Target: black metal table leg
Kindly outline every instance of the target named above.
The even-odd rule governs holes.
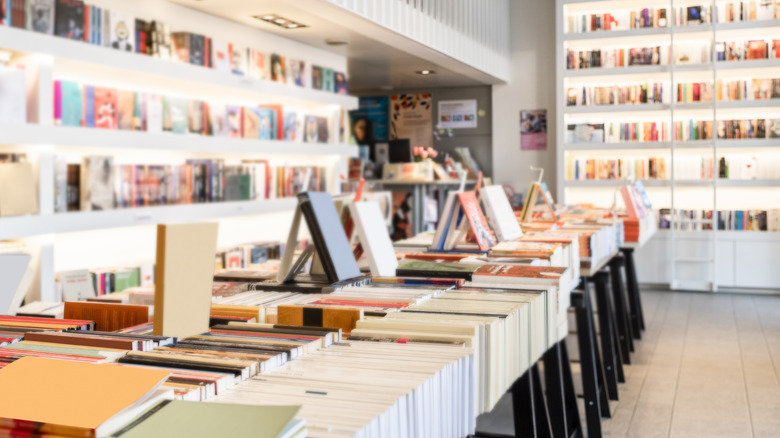
[[[552,436],[570,438],[583,436],[582,428],[577,405],[570,365],[564,340],[557,343],[546,352],[543,358],[544,365],[545,391],[550,422],[552,432]]]
[[[552,433],[549,415],[543,389],[541,383],[538,362],[531,367],[531,377],[532,395],[534,403],[535,427],[536,437],[541,438],[552,438]]]
[[[514,428],[516,438],[536,438],[535,413],[535,404],[533,399],[532,378],[530,370],[514,382],[510,390],[512,395]]]
[[[610,261],[609,266],[611,281],[612,296],[617,326],[616,326],[621,346],[622,360],[624,364],[631,364],[630,353],[634,351],[633,337],[623,284],[622,272],[624,265],[624,261],[622,256],[616,256]]]
[[[595,285],[600,333],[602,360],[603,361],[607,392],[610,400],[619,400],[618,387],[618,381],[625,381],[622,371],[622,363],[620,359],[620,347],[617,341],[617,336],[614,323],[614,315],[608,293],[608,287],[609,275],[604,271],[600,271],[593,276]]]
[[[632,328],[635,339],[641,339],[641,331],[645,329],[641,300],[633,255],[634,249],[630,248],[622,248],[621,251],[625,258],[625,271],[631,317]]]
[[[562,372],[562,380],[564,399],[564,405],[566,412],[566,423],[567,427],[566,434],[566,438],[584,437],[579,410],[577,404],[577,398],[574,388],[573,377],[571,371],[570,361],[565,341],[565,339],[557,344],[557,348],[560,360]]]
[[[598,355],[596,351],[596,342],[592,322],[592,314],[590,310],[587,282],[583,280],[583,292],[572,292],[571,297],[571,305],[575,308],[579,351],[586,419],[586,426],[589,438],[598,438],[602,437],[601,420],[603,414],[609,415],[609,408],[606,394],[603,390],[603,373]],[[607,409],[602,409],[605,404]]]

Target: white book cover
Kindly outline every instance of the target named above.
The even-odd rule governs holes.
[[[134,17],[116,10],[112,10],[110,14],[109,33],[110,31],[110,46],[115,49],[128,52],[134,52],[135,42],[135,24]]]
[[[0,122],[5,123],[26,123],[27,105],[26,87],[25,70],[17,67],[6,67],[0,66]]]
[[[28,0],[28,21],[27,28],[36,32],[52,35],[54,33],[55,15],[55,0]]]
[[[366,202],[356,202],[349,205],[351,215],[355,223],[359,238],[368,259],[372,275],[382,277],[395,276],[398,263],[385,223],[384,216],[379,205],[375,200]]]
[[[154,94],[149,94],[146,99],[147,107],[147,132],[152,133],[161,133],[163,130],[163,106],[161,96]]]
[[[515,240],[522,237],[522,232],[516,216],[502,187],[497,185],[496,185],[481,188],[479,192],[482,201],[490,224],[493,228],[499,241],[508,241]]]
[[[232,45],[226,42],[217,40],[212,40],[213,65],[215,70],[225,73],[232,73]]]
[[[96,295],[91,275],[87,269],[80,270],[66,271],[58,273],[59,281],[62,287],[63,301],[84,301],[88,298],[95,297]]]

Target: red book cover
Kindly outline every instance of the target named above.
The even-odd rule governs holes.
[[[83,16],[84,14],[84,22],[83,26],[84,40],[85,42],[89,43],[90,29],[90,9],[92,8],[86,5],[85,4]]]
[[[480,250],[485,251],[489,250],[496,242],[495,236],[490,228],[474,191],[469,191],[456,194],[470,226],[470,229],[476,240]]]
[[[95,122],[94,124],[96,128],[111,129],[117,129],[118,122],[117,105],[117,90],[108,88],[95,87],[95,100],[94,104],[95,112]]]
[[[519,278],[526,279],[549,280],[556,283],[567,268],[561,267],[530,266],[524,265],[512,265],[486,264],[481,266],[474,272],[473,277],[492,277],[500,278],[510,278],[514,279]]]

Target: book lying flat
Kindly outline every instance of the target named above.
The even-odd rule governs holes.
[[[169,437],[180,436],[192,438],[209,438],[221,436],[229,437],[282,438],[298,436],[305,428],[305,422],[294,419],[301,406],[259,406],[217,403],[204,403],[175,400],[163,400],[120,429],[111,436],[125,438],[161,436]]]
[[[396,276],[425,277],[433,277],[454,278],[471,279],[471,276],[477,268],[476,266],[470,266],[453,263],[439,263],[427,261],[414,260],[402,262],[396,270]]]
[[[112,364],[93,364],[33,357],[24,357],[4,367],[0,375],[0,385],[3,395],[0,399],[0,425],[24,431],[70,436],[92,437],[106,434],[119,425],[111,424],[110,419],[129,408],[140,405],[158,388],[169,375],[168,370],[119,366]]]

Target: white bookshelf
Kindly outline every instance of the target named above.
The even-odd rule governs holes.
[[[674,177],[674,157],[681,154],[711,157],[716,161],[725,154],[780,152],[780,139],[711,140],[613,143],[565,143],[567,124],[572,123],[649,119],[670,123],[691,118],[713,121],[757,117],[762,114],[774,114],[780,106],[780,99],[677,103],[673,96],[677,82],[758,77],[780,78],[780,59],[771,59],[710,62],[698,64],[676,64],[566,70],[566,48],[635,47],[672,44],[670,59],[674,59],[673,45],[699,39],[713,41],[711,58],[715,59],[714,41],[745,38],[751,36],[776,38],[780,33],[780,19],[729,23],[714,23],[677,27],[670,13],[668,27],[566,34],[567,9],[577,14],[604,13],[613,9],[674,8],[701,4],[675,0],[618,2],[606,0],[556,0],[557,166],[557,197],[566,203],[587,202],[608,206],[614,201],[614,188],[627,183],[610,180],[567,180],[567,164],[572,157],[617,157],[643,154],[667,157],[667,180],[643,180],[655,208],[726,210],[743,210],[780,208],[780,180],[752,179],[681,180]],[[777,260],[780,233],[728,231],[717,230],[693,232],[662,230],[649,243],[650,249],[639,252],[638,268],[642,282],[669,284],[672,288],[716,291],[720,288],[762,288],[777,289],[780,282],[776,269],[755,269],[750,259]],[[569,86],[614,84],[619,82],[664,83],[663,103],[589,106],[566,106],[566,91]],[[703,3],[714,6],[711,0]]]
[[[227,161],[262,158],[285,163],[325,166],[328,170],[325,176],[328,190],[338,192],[339,174],[346,174],[348,157],[357,156],[357,148],[339,142],[339,133],[334,116],[341,108],[352,109],[359,107],[357,97],[222,72],[214,69],[151,57],[0,25],[0,50],[12,53],[12,63],[24,65],[28,83],[28,124],[0,124],[0,152],[26,152],[38,176],[39,215],[0,217],[0,240],[21,239],[33,257],[36,279],[28,293],[28,299],[54,300],[54,273],[62,265],[68,269],[106,267],[93,265],[103,251],[112,265],[153,259],[154,224],[216,220],[221,222],[220,245],[230,246],[240,242],[265,240],[282,236],[296,204],[295,198],[144,207],[124,209],[53,213],[55,156],[113,155],[128,163],[184,162],[187,158],[223,158]],[[53,119],[53,89],[55,80],[71,80],[84,84],[244,106],[278,104],[301,115],[326,116],[330,118],[330,142],[326,144],[230,138],[189,134],[155,133],[75,127],[55,126]],[[163,20],[173,31],[188,31],[262,51],[267,58],[273,53],[343,72],[348,70],[345,56],[313,47],[169,2],[142,0],[127,2],[116,0],[96,0],[95,5],[112,10],[120,10],[139,18]],[[66,253],[66,262],[55,259]]]

